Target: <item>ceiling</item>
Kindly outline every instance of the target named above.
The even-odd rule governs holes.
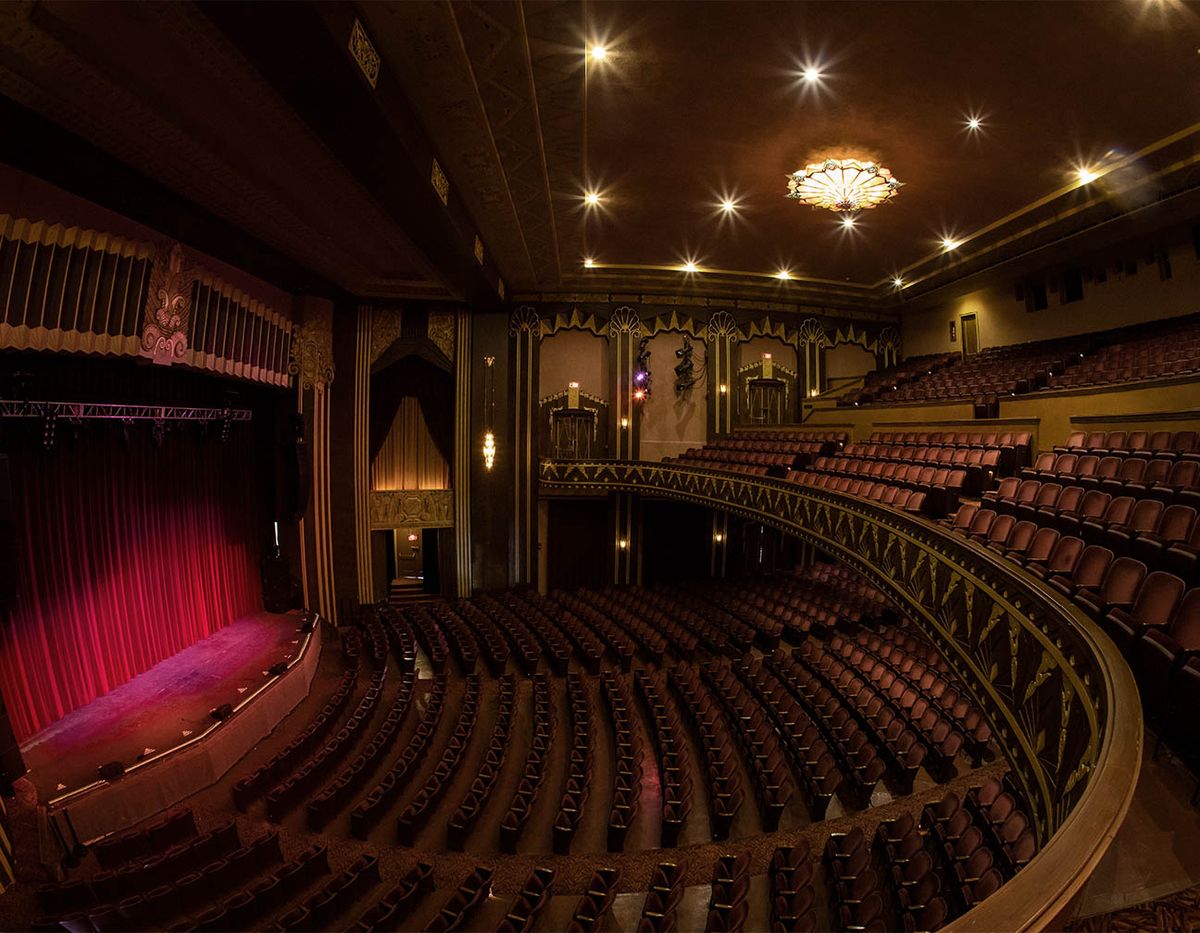
[[[681,262],[749,274],[723,277],[779,295],[799,287],[770,278],[778,271],[878,290],[894,276],[946,264],[942,237],[961,238],[1069,184],[1046,210],[1058,211],[1104,192],[1105,178],[1079,188],[1075,167],[1100,167],[1200,121],[1200,8],[1166,0],[1036,3],[722,3],[503,2],[363,3],[358,10],[387,67],[399,78],[513,293],[682,282]],[[860,214],[852,231],[842,228],[840,216],[785,200],[787,173],[826,155],[876,158],[906,184],[893,203]],[[598,42],[609,51],[604,62],[589,62],[583,50]],[[806,84],[798,75],[807,64],[821,71],[820,81]],[[1200,153],[1194,134],[1181,142],[1188,158]],[[725,195],[738,203],[732,216],[717,208]],[[598,207],[583,205],[586,190],[602,194]],[[964,126],[971,113],[982,119],[977,133]]]
[[[177,193],[353,295],[446,297],[450,294],[427,258],[413,243],[404,228],[336,158],[311,129],[192,4],[14,2],[0,5],[0,93],[86,140],[157,183]],[[217,257],[237,264],[236,254]]]

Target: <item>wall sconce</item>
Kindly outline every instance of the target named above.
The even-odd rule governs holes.
[[[723,395],[727,394],[728,388],[726,384],[722,383],[719,386],[719,393]]]
[[[484,404],[485,418],[485,430],[482,451],[485,470],[491,471],[494,465],[496,453],[495,437],[493,428],[495,407],[495,391],[494,368],[495,356],[484,357],[485,368]]]
[[[765,360],[771,360],[772,358],[772,354],[768,352],[764,352],[762,358]]]
[[[628,540],[624,538],[620,538],[617,542],[618,548],[622,550],[626,550],[628,546]]]
[[[629,420],[626,416],[620,419],[620,425],[622,429],[627,429],[629,426]]]
[[[724,539],[724,535],[718,532],[714,534],[714,540],[717,544],[721,544]]]

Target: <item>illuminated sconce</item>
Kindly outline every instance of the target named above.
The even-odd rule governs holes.
[[[628,540],[624,538],[621,538],[617,540],[618,548],[622,550],[626,550],[628,546]]]
[[[411,532],[407,535],[407,539],[410,543],[418,541],[418,536],[415,532]]]
[[[627,429],[629,426],[629,420],[626,416],[620,419],[620,425],[622,429]]]
[[[727,394],[728,388],[726,384],[722,383],[719,386],[719,394],[723,395]]]
[[[724,539],[724,535],[719,532],[714,534],[714,541],[718,544],[722,543]]]
[[[485,410],[485,430],[482,449],[485,470],[489,471],[493,469],[497,449],[493,427],[495,407],[495,391],[494,368],[495,357],[489,356],[484,358],[485,364],[485,384],[484,388]]]
[[[580,383],[572,381],[568,383],[567,402],[567,409],[576,410],[580,408]]]
[[[636,401],[644,401],[646,397],[646,393],[644,389],[638,387],[633,393],[633,399]]]
[[[772,358],[772,354],[768,352],[764,352],[763,355],[763,359],[766,360],[771,360]]]

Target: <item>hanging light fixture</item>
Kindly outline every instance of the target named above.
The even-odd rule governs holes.
[[[496,450],[495,437],[493,427],[495,404],[494,369],[495,358],[488,355],[485,359],[485,409],[486,413],[485,430],[482,450],[485,470],[491,471],[494,465]]]
[[[852,212],[876,207],[896,196],[902,183],[893,177],[889,169],[872,162],[862,162],[856,159],[828,159],[822,162],[810,164],[788,176],[788,198],[819,208],[841,212]]]

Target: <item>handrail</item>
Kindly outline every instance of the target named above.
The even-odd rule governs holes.
[[[956,675],[978,701],[1024,795],[1040,853],[1001,890],[951,924],[953,930],[1041,930],[1062,921],[1114,837],[1129,808],[1140,769],[1143,732],[1140,701],[1131,671],[1110,639],[1079,609],[1016,564],[925,519],[864,499],[778,480],[673,464],[626,461],[543,461],[540,468],[540,496],[597,496],[619,491],[692,502],[748,517],[806,540],[855,568],[904,607],[943,654]]]

